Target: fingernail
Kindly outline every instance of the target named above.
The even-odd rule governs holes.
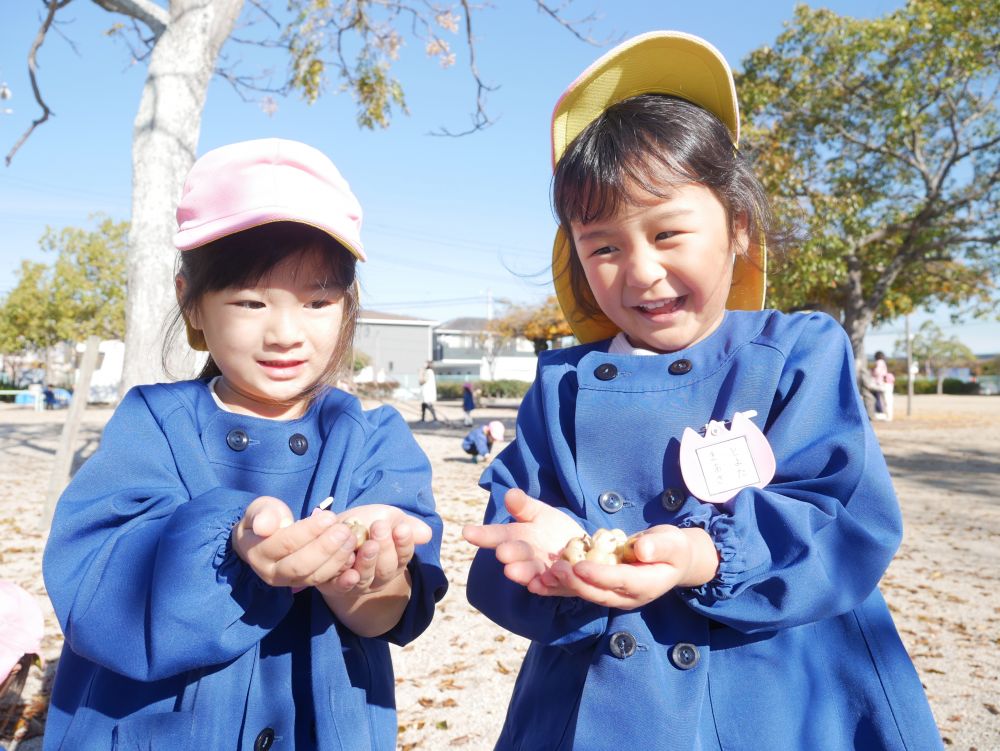
[[[331,513],[321,513],[318,522],[322,527],[328,527],[332,526],[335,522],[335,516]]]

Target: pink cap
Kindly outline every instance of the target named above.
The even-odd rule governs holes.
[[[503,441],[505,432],[505,427],[503,423],[497,420],[489,422],[487,426],[491,436],[496,441]]]
[[[44,628],[44,620],[42,612],[35,598],[17,584],[6,580],[0,580],[0,682],[7,678],[13,668],[23,655],[32,653],[36,654],[41,651],[41,640]]]
[[[362,261],[366,259],[360,236],[362,213],[360,204],[333,163],[319,150],[300,142],[275,138],[241,141],[208,152],[195,162],[186,179],[176,214],[178,225],[173,244],[181,251],[190,250],[231,234],[276,221],[291,221],[310,225],[329,234]]]

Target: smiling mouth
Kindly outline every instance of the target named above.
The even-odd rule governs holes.
[[[639,304],[635,306],[640,312],[648,315],[667,314],[675,312],[681,309],[686,301],[687,295],[665,299]]]
[[[300,360],[296,360],[292,361],[258,361],[261,366],[269,368],[281,369],[285,369],[297,367],[303,364],[306,361]]]

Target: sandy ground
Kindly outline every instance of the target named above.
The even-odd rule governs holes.
[[[906,399],[897,399],[897,420],[875,426],[896,484],[906,523],[904,542],[881,585],[926,688],[947,749],[1000,750],[1000,435],[1000,397],[923,396],[914,399],[912,416],[906,417]],[[475,751],[492,749],[526,643],[479,616],[466,602],[464,585],[473,550],[460,538],[461,525],[481,520],[484,493],[475,485],[483,465],[473,465],[460,450],[461,414],[459,407],[446,402],[440,409],[453,421],[452,426],[418,424],[416,404],[398,404],[435,467],[434,490],[446,527],[442,556],[452,584],[430,629],[413,644],[395,651],[401,751],[434,751],[451,748]],[[61,650],[61,636],[39,572],[44,539],[38,524],[51,465],[65,412],[39,413],[0,404],[0,577],[15,581],[37,597],[45,613],[47,632],[42,648],[49,676]],[[78,441],[77,464],[94,450],[110,410],[88,410]],[[513,429],[514,408],[477,409],[476,420],[500,419]],[[36,695],[44,684],[44,673],[34,668],[24,696]],[[19,751],[36,751],[41,745],[38,737],[22,742]]]

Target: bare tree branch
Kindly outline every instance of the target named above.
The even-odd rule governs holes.
[[[117,12],[142,22],[150,29],[155,39],[162,35],[170,20],[168,11],[150,0],[91,0],[97,5],[111,12]]]
[[[549,16],[581,41],[594,46],[603,46],[611,41],[610,36],[600,41],[580,32],[580,27],[588,25],[598,20],[598,16],[592,13],[576,21],[566,19],[563,14],[572,1],[562,3],[557,7],[553,7],[544,0],[536,0],[536,4],[539,11]]]
[[[37,52],[44,41],[57,11],[69,4],[70,0],[50,0],[46,3],[48,12],[37,34],[28,54],[28,66],[31,85],[36,101],[42,109],[42,115],[32,123],[7,155],[5,160],[6,166],[10,166],[14,156],[19,149],[26,141],[37,127],[49,119],[52,112],[42,98],[36,79],[37,57]]]
[[[472,125],[469,129],[456,133],[442,127],[437,131],[431,132],[430,135],[455,137],[468,135],[483,129],[494,123],[495,119],[490,118],[486,111],[486,97],[489,92],[494,91],[499,87],[487,85],[483,80],[478,70],[475,53],[475,42],[472,30],[471,19],[472,14],[468,0],[461,0],[461,5],[464,11],[466,39],[469,51],[469,68],[475,82],[477,91],[476,98],[476,108],[472,116]]]

